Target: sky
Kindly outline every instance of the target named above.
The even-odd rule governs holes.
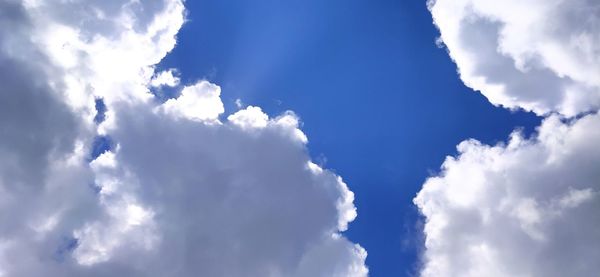
[[[303,122],[302,129],[308,136],[310,153],[314,159],[342,176],[356,196],[355,202],[359,215],[346,233],[349,238],[365,247],[369,254],[367,261],[372,276],[413,276],[418,269],[418,249],[420,245],[418,209],[411,203],[425,179],[437,171],[445,156],[455,154],[456,145],[464,139],[473,138],[492,144],[505,140],[515,128],[522,128],[530,132],[542,121],[534,114],[521,111],[512,112],[489,104],[485,97],[464,86],[456,74],[456,68],[444,49],[437,47],[435,41],[439,34],[423,1],[265,1],[253,2],[229,0],[225,1],[189,1],[186,5],[189,11],[188,20],[178,35],[178,46],[159,64],[159,68],[178,68],[184,83],[204,79],[221,85],[224,105],[235,110],[235,100],[240,99],[244,104],[261,106],[269,115],[291,110],[298,114]]]
[[[475,0],[399,1],[313,1],[166,0],[146,1],[120,0],[104,1],[0,0],[0,276],[426,276],[590,276],[599,271],[600,244],[600,151],[596,145],[600,138],[600,5],[596,0],[510,1]]]

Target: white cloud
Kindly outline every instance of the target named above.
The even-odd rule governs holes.
[[[600,37],[600,2],[593,0],[510,0],[505,1],[485,0],[437,0],[428,2],[433,18],[441,33],[441,38],[459,69],[460,76],[467,86],[480,91],[494,104],[512,108],[522,108],[543,114],[555,111],[567,116],[573,116],[579,113],[594,110],[600,107]]]
[[[180,84],[180,78],[174,75],[174,69],[169,69],[169,70],[158,72],[160,73],[155,73],[155,76],[151,79],[150,84],[153,87],[158,87],[165,86],[174,87]]]
[[[425,231],[426,238],[422,276],[592,276],[600,271],[600,265],[596,262],[600,256],[600,234],[598,230],[600,219],[600,197],[600,151],[596,144],[600,139],[600,115],[593,114],[570,123],[564,123],[556,116],[548,117],[539,128],[536,136],[527,140],[517,133],[513,134],[507,145],[486,146],[474,140],[463,141],[458,147],[459,157],[447,157],[439,176],[429,178],[414,201],[426,218]]]
[[[176,44],[175,35],[185,20],[183,2],[176,0],[152,1],[11,1],[0,2],[0,109],[0,243],[0,273],[7,276],[366,276],[366,251],[340,234],[356,216],[352,193],[338,176],[311,163],[306,148],[307,138],[299,128],[299,120],[291,111],[271,119],[257,107],[249,107],[229,116],[223,123],[219,117],[224,111],[219,87],[204,81],[183,88],[179,97],[158,105],[147,86],[178,86],[178,80],[171,70],[155,74],[154,67]],[[89,164],[90,145],[97,134],[110,135],[116,146]],[[107,107],[106,120],[96,127],[94,101],[102,97]]]
[[[268,116],[264,113],[262,111],[260,107],[250,106],[233,114],[228,117],[228,121],[243,128],[265,128],[268,124]]]
[[[94,97],[100,97],[109,104],[114,101],[129,101],[148,100],[151,96],[146,87],[154,74],[154,67],[176,44],[175,36],[184,22],[184,9],[182,1],[174,0],[151,1],[147,2],[120,0],[111,1],[65,1],[58,3],[54,1],[34,1],[36,5],[24,6],[32,25],[29,34],[36,45],[47,55],[51,62],[60,67],[64,72],[61,81],[67,86],[59,89],[65,92],[70,105],[81,109],[89,106]]]
[[[425,246],[421,276],[591,276],[600,271],[597,261],[600,256],[600,234],[596,231],[599,227],[600,155],[596,142],[600,140],[600,114],[591,114],[565,123],[561,116],[571,117],[600,108],[600,5],[596,1],[580,0],[523,1],[459,0],[436,0],[428,3],[435,23],[440,30],[442,40],[458,67],[461,78],[467,86],[480,91],[495,105],[530,110],[547,117],[532,138],[524,138],[518,132],[513,134],[506,145],[487,146],[473,140],[464,141],[458,147],[459,156],[446,158],[439,175],[428,179],[414,201],[425,217]]]
[[[202,81],[192,86],[185,86],[181,92],[181,96],[175,99],[170,99],[161,106],[160,105],[159,110],[176,117],[194,120],[212,122],[217,122],[220,114],[224,112],[224,108],[220,98],[220,87],[217,86],[206,81]]]

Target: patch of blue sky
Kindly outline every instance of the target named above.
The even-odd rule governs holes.
[[[269,114],[276,115],[288,109],[295,111],[303,121],[303,128],[309,139],[309,149],[313,158],[341,175],[355,193],[358,218],[351,224],[346,236],[367,248],[370,276],[416,276],[420,244],[420,216],[411,201],[426,178],[438,170],[445,157],[456,153],[455,147],[462,140],[472,138],[492,144],[504,141],[516,127],[530,135],[541,120],[535,114],[494,107],[481,95],[464,86],[459,79],[454,65],[443,48],[436,46],[437,31],[427,10],[425,1],[303,0],[279,1],[201,0],[186,2],[189,20],[178,35],[178,47],[159,64],[158,69],[178,68],[184,85],[204,78],[221,86],[226,113],[236,111],[235,99],[241,99],[243,103],[259,106]]]

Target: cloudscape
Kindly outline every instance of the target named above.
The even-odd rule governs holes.
[[[425,276],[594,276],[600,272],[600,83],[600,2],[593,0],[525,0],[333,1],[149,0],[0,0],[0,276],[291,276],[302,277]]]

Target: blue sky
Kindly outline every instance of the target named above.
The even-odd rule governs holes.
[[[178,68],[184,83],[192,83],[200,79],[206,79],[222,86],[222,98],[227,110],[235,111],[234,100],[240,98],[244,104],[261,106],[268,114],[275,115],[287,110],[295,111],[303,122],[302,129],[309,138],[309,148],[312,158],[342,176],[356,196],[358,216],[346,233],[351,240],[360,244],[368,250],[367,262],[371,276],[411,276],[417,273],[417,259],[422,243],[420,219],[412,200],[427,177],[437,173],[445,157],[456,154],[456,144],[471,137],[490,145],[504,141],[515,128],[522,128],[529,134],[542,120],[533,113],[515,112],[492,106],[485,97],[464,86],[457,74],[457,69],[444,48],[437,47],[435,41],[439,35],[424,1],[360,1],[236,1],[187,1],[188,20],[179,33],[177,46],[158,66],[163,69]]]

